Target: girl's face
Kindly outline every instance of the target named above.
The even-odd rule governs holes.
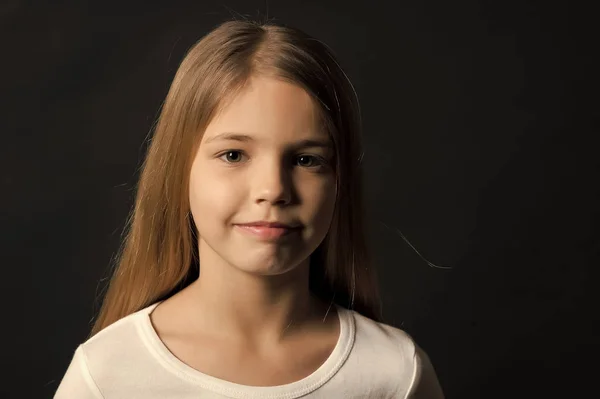
[[[291,270],[307,259],[323,240],[328,231],[334,211],[336,190],[333,147],[326,132],[319,126],[317,110],[313,101],[302,88],[282,81],[264,77],[253,77],[249,85],[212,120],[205,132],[192,166],[190,182],[190,201],[191,211],[199,233],[199,246],[201,262],[206,259],[219,259],[238,269],[259,275],[277,275]],[[274,229],[251,227],[240,225],[260,221],[283,223],[295,228],[289,229]]]

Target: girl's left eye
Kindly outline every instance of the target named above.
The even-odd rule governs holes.
[[[297,161],[299,166],[310,168],[318,166],[322,166],[324,163],[320,158],[315,156],[309,155],[301,155],[297,157]]]

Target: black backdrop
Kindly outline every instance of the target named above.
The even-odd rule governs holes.
[[[383,291],[386,321],[411,333],[431,357],[448,398],[595,397],[596,342],[599,332],[596,288],[599,262],[598,149],[592,139],[598,132],[598,80],[593,58],[598,48],[594,14],[571,3],[560,4],[498,1],[376,2],[269,1],[268,17],[299,27],[331,45],[357,88],[363,111],[370,231]],[[137,172],[145,150],[144,142],[184,52],[213,26],[232,16],[266,17],[265,1],[122,1],[74,1],[30,2],[5,0],[0,4],[1,80],[0,164],[1,168],[3,364],[1,391],[2,398],[51,398],[78,344],[84,340],[98,304],[99,285],[119,244],[121,231],[132,202]]]

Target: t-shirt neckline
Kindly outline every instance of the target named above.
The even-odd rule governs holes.
[[[233,398],[291,399],[303,396],[319,388],[332,378],[340,369],[348,357],[354,344],[355,334],[355,322],[352,311],[335,304],[340,324],[340,331],[338,340],[331,354],[320,367],[308,376],[300,380],[283,385],[262,387],[258,386],[249,386],[235,383],[211,376],[193,368],[176,357],[161,340],[153,326],[149,314],[161,303],[158,302],[139,311],[137,315],[137,324],[141,336],[148,349],[161,365],[177,376],[204,389]]]

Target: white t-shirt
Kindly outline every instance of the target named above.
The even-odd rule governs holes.
[[[293,383],[278,386],[264,387],[245,386],[213,377],[192,368],[173,355],[161,341],[151,323],[150,314],[158,302],[110,325],[78,347],[55,395],[54,399],[163,399],[168,398],[187,399],[258,398],[279,399],[308,398],[322,399],[383,398],[439,399],[443,398],[434,370],[427,356],[406,333],[399,329],[377,322],[342,307],[337,307],[340,324],[340,334],[337,344],[328,359],[311,375]]]

